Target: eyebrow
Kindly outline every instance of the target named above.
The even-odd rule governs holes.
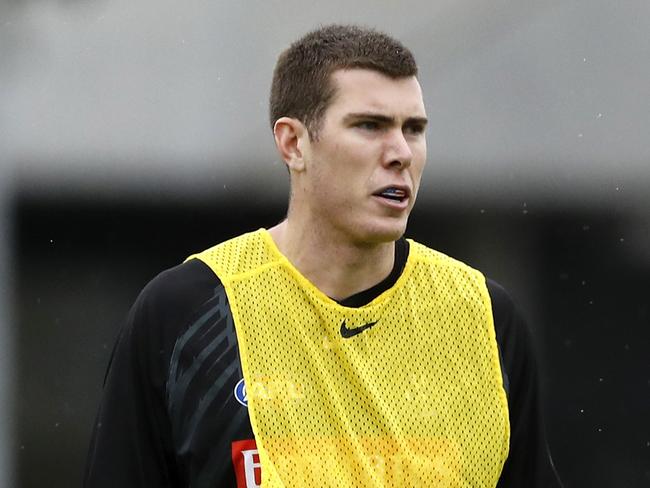
[[[344,122],[347,123],[360,119],[373,121],[385,124],[392,125],[396,123],[395,117],[388,116],[371,112],[362,112],[358,113],[353,113],[347,114],[344,118]],[[425,117],[408,117],[404,123],[405,125],[416,124],[426,126],[429,120]]]

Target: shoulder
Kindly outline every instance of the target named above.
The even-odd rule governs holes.
[[[227,282],[234,277],[254,272],[270,264],[280,262],[281,256],[275,246],[269,233],[264,229],[258,229],[257,231],[249,232],[225,241],[190,257],[204,262],[221,280]]]
[[[426,245],[411,239],[407,239],[409,246],[409,254],[415,259],[424,261],[445,263],[458,266],[467,266],[466,264],[456,259],[449,256],[442,252],[429,247]]]
[[[524,315],[519,307],[503,286],[491,279],[487,278],[486,283],[491,302],[495,330],[500,349],[507,363],[516,360],[519,364],[525,357],[533,354],[532,338]]]
[[[199,313],[223,288],[219,279],[207,265],[198,259],[190,260],[161,272],[144,287],[132,307],[128,317],[126,330],[138,342],[154,343],[161,346],[174,340],[192,317]]]
[[[486,278],[486,284],[491,301],[493,313],[495,317],[495,323],[497,318],[501,319],[498,322],[506,322],[515,315],[519,315],[519,311],[510,295],[503,286],[490,278]]]
[[[214,272],[200,261],[193,259],[162,272],[150,281],[142,290],[132,306],[120,332],[110,360],[107,375],[120,374],[115,371],[126,368],[132,371],[139,371],[149,378],[147,382],[157,388],[162,388],[166,380],[166,371],[176,341],[196,319],[212,309],[214,301],[226,303],[219,298],[223,295],[223,287]]]
[[[468,286],[475,291],[466,297],[479,295],[483,301],[487,301],[487,296],[485,284],[485,278],[480,271],[465,263],[459,260],[412,240],[408,240],[410,249],[408,266],[410,265],[412,269],[419,266],[427,270],[426,272],[432,277],[439,286],[447,285],[460,289],[464,289]]]
[[[143,289],[138,300],[159,306],[166,309],[185,305],[212,293],[214,289],[220,285],[220,280],[213,271],[205,263],[198,259],[189,259],[188,261],[163,271],[151,280]]]
[[[458,269],[467,273],[482,276],[480,272],[469,265],[440,251],[431,248],[414,240],[408,239],[409,247],[409,255],[415,261],[425,262],[437,266],[441,266]]]

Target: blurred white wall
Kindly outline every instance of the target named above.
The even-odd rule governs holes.
[[[650,3],[644,0],[544,0],[536,2],[457,0],[394,2],[359,1],[307,2],[292,1],[194,2],[104,0],[93,3],[72,1],[12,1],[0,7],[2,147],[14,166],[20,192],[87,192],[108,196],[128,192],[147,195],[151,188],[184,198],[217,192],[226,187],[259,188],[271,196],[284,195],[286,174],[277,161],[267,121],[267,93],[275,57],[291,40],[322,22],[358,22],[390,31],[411,47],[418,58],[431,125],[429,136],[430,157],[423,198],[449,200],[478,197],[496,201],[590,202],[600,204],[622,198],[645,202],[650,175],[650,62]]]

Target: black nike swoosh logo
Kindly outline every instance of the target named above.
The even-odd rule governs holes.
[[[346,321],[345,319],[341,325],[340,331],[342,338],[349,338],[353,337],[370,328],[374,326],[378,321],[367,323],[359,327],[352,329],[346,328]]]

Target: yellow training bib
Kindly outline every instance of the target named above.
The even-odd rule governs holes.
[[[361,308],[348,308],[335,303],[304,278],[278,250],[265,229],[224,242],[196,256],[211,267],[224,285],[233,315],[247,391],[249,413],[260,456],[263,487],[495,487],[507,456],[509,443],[508,407],[503,385],[489,296],[483,276],[476,270],[412,241],[406,266],[395,285]]]

